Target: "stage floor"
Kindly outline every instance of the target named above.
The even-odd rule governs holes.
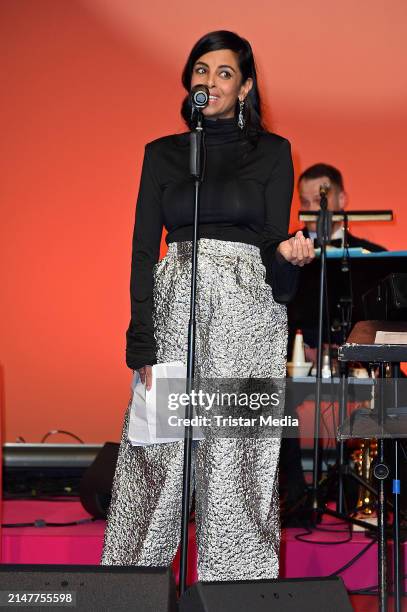
[[[68,501],[33,501],[9,501],[3,502],[2,524],[15,524],[20,526],[2,528],[2,563],[49,564],[99,564],[103,541],[104,521],[98,520],[93,522],[78,500]],[[281,552],[281,567],[280,572],[282,577],[310,577],[327,576],[337,571],[359,554],[359,558],[340,573],[348,590],[353,591],[377,586],[377,545],[362,533],[350,534],[346,527],[335,519],[327,519],[320,527],[309,532],[303,529],[291,528],[283,530]],[[196,580],[196,554],[194,525],[191,523],[190,535],[189,582]],[[376,601],[374,597],[353,598],[355,609],[365,612],[377,610]],[[407,546],[403,544],[404,562],[406,568]],[[178,570],[178,559],[173,563],[176,575]],[[37,521],[38,526],[22,526]],[[54,524],[56,526],[41,526],[44,522]],[[58,525],[61,523],[75,523],[72,525]],[[403,609],[407,610],[407,603]]]

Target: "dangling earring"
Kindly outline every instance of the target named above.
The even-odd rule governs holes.
[[[243,116],[244,111],[244,107],[245,103],[244,100],[239,100],[239,107],[238,122],[238,126],[242,131],[243,129],[245,124],[244,115]]]

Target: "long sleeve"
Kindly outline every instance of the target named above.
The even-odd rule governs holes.
[[[131,306],[131,320],[126,335],[127,342],[126,349],[126,364],[133,369],[137,369],[145,365],[153,365],[156,361],[156,350],[152,315],[153,307],[153,268],[159,259],[159,255],[163,224],[161,205],[161,189],[153,170],[152,149],[151,145],[146,145],[136,209],[135,225],[133,236],[130,288]]]
[[[276,252],[279,243],[287,239],[293,190],[293,168],[290,144],[288,140],[283,139],[278,153],[278,157],[272,169],[270,178],[266,186],[265,194],[266,206],[265,224],[261,244],[261,251],[264,264],[266,268],[266,282],[272,286],[274,299],[281,303],[288,303],[294,296],[298,286],[299,268],[288,262]]]

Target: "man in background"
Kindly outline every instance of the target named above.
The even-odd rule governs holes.
[[[298,188],[301,206],[301,209],[307,211],[316,211],[320,210],[320,186],[328,186],[327,201],[328,205],[328,209],[334,212],[344,210],[347,204],[348,197],[344,187],[343,177],[340,171],[336,168],[330,165],[322,163],[318,163],[310,167],[303,172],[299,178],[298,183]],[[348,248],[360,247],[371,252],[386,251],[384,247],[355,236],[348,232]],[[332,223],[331,241],[333,241],[333,246],[344,247],[344,240],[343,221]],[[307,222],[302,230],[305,236],[315,240],[317,236],[316,231],[316,222]]]
[[[338,169],[328,164],[318,163],[305,170],[300,176],[297,184],[302,210],[309,211],[320,211],[320,186],[328,186],[327,199],[328,209],[334,212],[344,210],[347,204],[348,197],[344,187],[343,177]],[[295,509],[300,501],[304,496],[306,489],[306,483],[302,467],[302,458],[299,438],[287,438],[282,440],[280,459],[280,487],[283,500],[283,520],[284,518],[284,508]],[[317,351],[316,347],[317,331],[316,326],[311,329],[303,329],[306,346],[306,360],[315,362]],[[371,252],[386,251],[384,247],[353,235],[348,232],[347,240],[349,248],[360,247]],[[331,239],[330,244],[335,247],[344,248],[344,240],[343,221],[332,223]],[[302,229],[305,238],[310,238],[314,240],[317,238],[317,222],[307,222]],[[288,320],[289,330],[289,348],[288,355],[291,355],[293,341],[297,325],[290,323],[290,307]],[[297,417],[296,409],[292,405],[292,416]],[[295,308],[302,305],[294,303]]]

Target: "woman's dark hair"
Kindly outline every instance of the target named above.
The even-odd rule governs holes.
[[[253,85],[245,100],[244,114],[245,126],[243,132],[247,137],[251,133],[264,131],[265,127],[262,120],[260,95],[257,82],[257,76],[255,62],[250,43],[245,39],[232,32],[223,30],[208,33],[198,40],[191,51],[182,74],[182,84],[188,93],[191,88],[191,83],[193,67],[199,58],[206,53],[223,49],[229,49],[237,54],[239,68],[242,75],[242,80],[243,84],[250,77],[253,81]],[[189,95],[187,95],[182,103],[181,114],[184,120],[190,129],[193,127],[192,110]],[[239,111],[239,104],[237,100],[235,112],[236,118]]]

